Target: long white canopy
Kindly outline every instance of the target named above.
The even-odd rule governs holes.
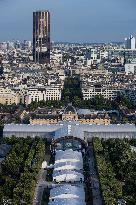
[[[79,161],[74,161],[76,162],[71,161],[73,162],[69,161],[65,161],[67,162],[62,162],[54,164],[54,171],[67,170],[83,170],[83,163]]]
[[[77,151],[74,151],[71,149],[67,150],[64,151],[60,150],[56,151],[55,160],[55,164],[62,162],[68,162],[68,161],[72,162],[76,162],[78,161],[83,162],[82,155],[82,153]]]
[[[60,171],[54,171],[53,174],[53,181],[60,182],[78,182],[82,180],[83,181],[84,181],[84,177],[83,174],[80,173],[76,171],[72,170],[64,170]]]
[[[83,201],[78,199],[54,199],[54,201],[49,201],[48,205],[85,205],[87,204]]]
[[[84,187],[82,186],[75,186],[68,184],[64,185],[58,186],[52,189],[51,188],[50,195],[50,199],[55,198],[73,198],[84,199],[85,201],[85,196]]]

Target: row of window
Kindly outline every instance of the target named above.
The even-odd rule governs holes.
[[[49,100],[60,100],[60,98],[58,97],[46,97],[46,101]],[[41,100],[38,98],[31,98],[32,103],[34,101],[36,101],[37,102]]]

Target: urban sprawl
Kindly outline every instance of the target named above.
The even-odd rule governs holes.
[[[136,199],[136,118],[136,39],[131,35],[120,43],[76,43],[54,42],[50,39],[50,11],[37,11],[33,13],[33,42],[28,40],[20,41],[17,40],[0,43],[0,132],[1,136],[0,147],[0,204],[5,205],[11,204],[16,205],[82,205],[136,205]]]

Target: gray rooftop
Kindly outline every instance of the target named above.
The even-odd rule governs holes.
[[[72,136],[80,138],[83,138],[84,134],[84,132],[95,133],[134,133],[136,137],[136,126],[133,124],[120,124],[102,125],[83,124],[81,124],[74,122],[68,122],[64,121],[54,125],[53,124],[43,125],[36,125],[18,124],[6,124],[4,127],[3,133],[53,133],[54,131],[54,137],[55,139],[66,136]]]
[[[40,124],[38,125],[22,124],[5,124],[3,132],[46,132],[44,133],[49,132],[53,132],[57,130],[61,127],[59,124],[55,125],[51,124],[50,126],[49,124],[45,125]]]

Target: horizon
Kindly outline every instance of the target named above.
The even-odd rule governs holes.
[[[60,43],[65,44],[91,44],[89,45],[94,44],[103,44],[101,45],[106,44],[106,45],[109,44],[124,44],[124,41],[120,42],[122,41],[118,41],[104,42],[74,42],[70,41],[72,42],[68,41],[55,41],[51,40],[51,44],[52,43],[58,44],[56,43],[62,44]],[[32,39],[20,39],[22,40],[16,39],[8,39],[10,40],[6,40],[0,41],[0,43],[9,42],[15,42],[20,41],[18,42],[23,43],[25,41],[31,41],[32,43]]]

